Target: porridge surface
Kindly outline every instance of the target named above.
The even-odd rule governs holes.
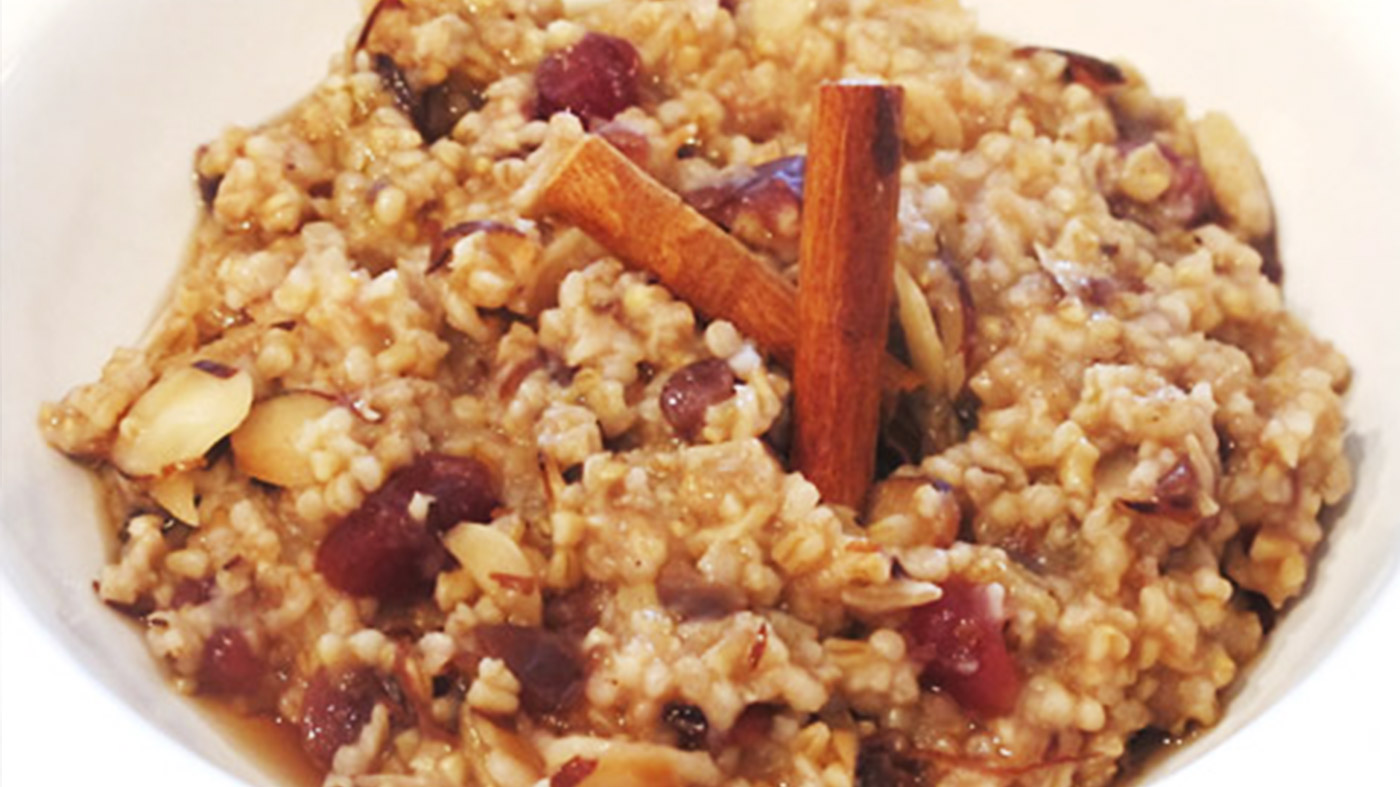
[[[1012,785],[1112,783],[1132,742],[1214,724],[1225,692],[1259,649],[1274,612],[1302,591],[1324,530],[1317,515],[1350,489],[1340,398],[1350,375],[1345,360],[1283,307],[1269,194],[1242,136],[1224,115],[1189,116],[1179,101],[1155,97],[1131,67],[991,38],[953,1],[666,0],[651,2],[383,0],[307,99],[268,125],[230,129],[197,153],[194,173],[207,206],[173,297],[143,349],[117,351],[99,379],[42,412],[48,441],[96,469],[121,537],[97,584],[102,600],[135,618],[178,689],[289,724],[329,785]],[[726,320],[703,314],[572,227],[530,212],[540,177],[587,133],[597,134],[796,280],[804,152],[817,85],[839,78],[881,78],[905,89],[895,348],[921,373],[921,391],[887,399],[880,479],[861,511],[824,505],[815,487],[787,468],[791,375]]]

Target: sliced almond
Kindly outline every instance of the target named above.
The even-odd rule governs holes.
[[[936,396],[946,395],[945,366],[946,352],[926,296],[913,277],[903,266],[895,266],[895,291],[899,322],[904,334],[912,363],[930,392]]]
[[[188,471],[173,474],[155,481],[149,488],[149,495],[171,515],[183,523],[194,527],[200,524],[195,498],[194,475]]]
[[[248,415],[253,399],[253,381],[247,373],[240,370],[226,375],[223,366],[212,372],[203,368],[183,367],[165,374],[138,399],[120,423],[111,454],[112,464],[130,476],[153,476],[196,462],[216,443],[239,426]]]
[[[1209,113],[1195,123],[1193,129],[1201,164],[1217,202],[1236,230],[1248,240],[1262,238],[1273,229],[1273,216],[1271,200],[1262,172],[1244,136],[1228,117],[1219,113]]]
[[[471,576],[475,583],[503,609],[520,619],[514,622],[537,624],[542,616],[542,597],[536,572],[519,545],[503,531],[487,525],[465,523],[451,530],[445,538],[446,547]]]
[[[933,583],[904,579],[895,579],[883,584],[868,586],[849,588],[842,592],[842,602],[852,609],[869,614],[884,614],[924,605],[940,599],[943,594],[942,589]]]
[[[722,784],[723,778],[709,753],[701,751],[689,752],[651,743],[627,742],[575,736],[558,739],[550,748],[547,758],[552,763],[557,760],[556,771],[574,757],[595,762],[597,766],[579,783],[577,787],[681,787],[686,784],[701,787]]]
[[[239,470],[256,479],[282,487],[308,486],[316,481],[308,455],[297,450],[296,444],[299,434],[305,425],[320,418],[336,407],[336,403],[318,394],[302,392],[282,395],[257,403],[243,423],[230,437],[235,463]]]

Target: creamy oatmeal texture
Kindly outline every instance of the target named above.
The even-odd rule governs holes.
[[[286,723],[329,785],[1055,785],[1111,783],[1141,741],[1209,725],[1279,609],[1302,590],[1324,531],[1317,515],[1350,489],[1340,397],[1349,380],[1346,360],[1283,308],[1269,194],[1242,136],[1224,115],[1189,116],[1179,101],[1156,98],[1130,67],[991,38],[952,0],[662,0],[657,2],[380,0],[312,95],[269,125],[230,129],[196,154],[196,176],[207,207],[173,297],[143,349],[117,351],[99,379],[42,412],[48,441],[94,467],[121,537],[96,586],[103,601],[135,618],[178,689]],[[861,510],[832,507],[787,462],[792,389],[789,370],[720,315],[696,314],[683,298],[616,260],[581,230],[532,210],[541,179],[588,133],[599,135],[796,281],[804,154],[817,85],[845,77],[885,79],[905,89],[893,351],[920,373],[920,391],[887,398],[879,479]]]

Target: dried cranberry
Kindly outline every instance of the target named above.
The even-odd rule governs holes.
[[[549,787],[576,787],[589,777],[598,768],[598,760],[586,758],[579,756],[575,756],[562,765],[558,771],[552,775],[549,781]]]
[[[435,577],[452,563],[438,535],[462,521],[486,522],[497,504],[491,475],[484,465],[472,458],[427,453],[396,473],[330,532],[317,550],[316,567],[333,587],[353,595],[374,597],[384,601],[401,600],[430,592]],[[431,497],[425,523],[413,518],[408,509],[416,493]]]
[[[1122,506],[1139,513],[1180,518],[1193,518],[1196,511],[1196,503],[1200,490],[1200,483],[1193,466],[1187,458],[1183,457],[1164,473],[1158,480],[1154,488],[1153,499],[1144,501],[1122,500]]]
[[[781,707],[771,703],[758,703],[747,706],[740,714],[730,729],[725,744],[745,748],[758,745],[770,737],[774,719]]]
[[[199,580],[186,578],[177,583],[172,594],[170,605],[171,609],[178,609],[188,606],[193,606],[205,603],[211,597],[214,586],[214,580],[210,578]]]
[[[580,696],[585,673],[581,654],[573,644],[560,634],[534,627],[500,624],[477,627],[476,635],[485,654],[503,661],[521,683],[521,700],[526,711],[536,715],[552,714],[567,710]]]
[[[1162,218],[1169,225],[1191,228],[1206,222],[1215,210],[1213,193],[1203,169],[1197,160],[1183,157],[1164,145],[1161,149],[1173,166],[1173,179],[1168,189],[1159,199]]]
[[[727,362],[720,359],[710,359],[690,364],[675,372],[666,383],[660,395],[660,404],[663,415],[679,435],[687,439],[692,439],[698,435],[703,426],[706,413],[709,407],[724,401],[733,395],[736,379]]]
[[[244,695],[253,693],[259,685],[266,671],[265,663],[254,651],[241,631],[232,627],[222,627],[215,630],[205,643],[198,672],[198,686],[201,691],[218,695]]]
[[[212,209],[220,187],[224,178],[223,174],[208,176],[201,174],[197,176],[197,185],[202,201],[206,208]]]
[[[537,92],[536,117],[547,118],[558,112],[569,111],[587,120],[608,120],[639,101],[640,58],[634,46],[623,39],[591,31],[569,48],[551,54],[542,61],[535,74]]]
[[[662,568],[656,580],[656,590],[659,599],[664,606],[684,620],[712,619],[724,617],[747,607],[747,599],[744,593],[736,588],[711,583],[695,568],[686,561],[671,561]]]
[[[1155,489],[1156,498],[1170,508],[1178,510],[1188,510],[1194,507],[1199,490],[1199,482],[1193,466],[1188,459],[1183,457],[1158,479]]]
[[[560,595],[546,595],[543,610],[544,624],[546,628],[580,639],[599,623],[601,618],[603,606],[606,600],[606,593],[602,586],[589,582],[585,583]]]
[[[361,669],[343,673],[333,679],[323,669],[313,677],[304,695],[299,725],[303,749],[321,768],[329,768],[338,749],[357,740],[364,726],[369,722],[376,704],[385,698],[384,686],[371,670]]]
[[[1014,709],[1020,690],[1020,681],[1002,633],[1003,622],[996,613],[988,587],[954,579],[943,584],[943,598],[912,610],[903,630],[912,658],[924,665],[922,680],[947,692],[966,709],[983,716],[1005,715]]]
[[[696,751],[706,747],[709,729],[707,717],[699,707],[688,704],[672,702],[667,704],[663,710],[661,721],[675,733],[678,748],[688,751]]]

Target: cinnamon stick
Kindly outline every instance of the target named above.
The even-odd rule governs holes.
[[[531,211],[572,223],[628,265],[654,273],[662,283],[706,317],[729,320],[785,366],[793,364],[798,336],[797,291],[771,264],[693,208],[601,138],[590,135],[569,152],[541,188]],[[919,385],[918,375],[896,360],[877,351],[877,371],[885,386],[907,391]]]
[[[877,382],[888,334],[899,196],[901,88],[869,82],[825,83],[820,90],[809,143],[802,230],[797,344],[794,373],[794,463],[830,502],[857,507],[863,502],[873,474],[879,426],[880,388]]]

